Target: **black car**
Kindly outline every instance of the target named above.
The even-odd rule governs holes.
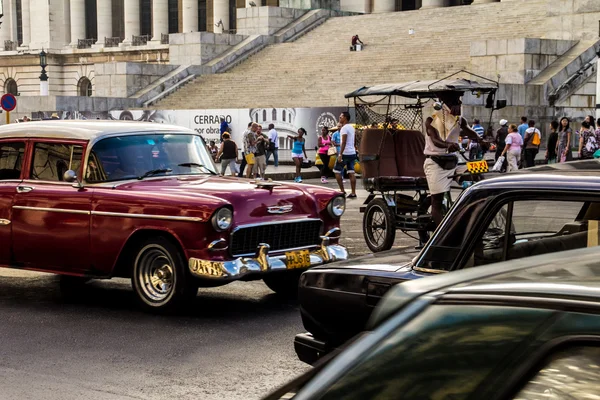
[[[563,164],[546,165],[484,181],[464,191],[424,248],[418,254],[412,249],[394,250],[309,270],[302,275],[299,288],[299,300],[303,325],[309,332],[295,336],[295,348],[300,360],[311,364],[361,331],[381,297],[395,284],[447,272],[531,256],[598,245],[598,222],[600,218],[600,161],[590,160]]]
[[[600,251],[597,247],[529,258],[461,271],[397,285],[389,292],[372,317],[368,331],[330,362],[321,364],[271,395],[267,399],[325,400],[334,399],[357,400],[380,399],[420,400],[424,399],[525,400],[559,399],[570,400],[598,399],[600,394]]]

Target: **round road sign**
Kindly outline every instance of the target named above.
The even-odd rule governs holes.
[[[9,112],[14,110],[16,108],[17,102],[15,96],[11,94],[5,94],[1,97],[0,101],[0,105],[4,110]]]

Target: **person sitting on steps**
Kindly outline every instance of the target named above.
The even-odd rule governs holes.
[[[352,44],[350,48],[351,51],[356,51],[356,47],[358,43],[359,44],[364,47],[364,43],[362,42],[357,34],[352,37],[351,42]]]

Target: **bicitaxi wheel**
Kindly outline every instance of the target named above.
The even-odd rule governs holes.
[[[370,202],[366,208],[363,219],[363,231],[367,245],[372,252],[379,252],[391,249],[395,240],[396,231],[395,216],[390,208],[387,204],[384,199],[378,198]]]

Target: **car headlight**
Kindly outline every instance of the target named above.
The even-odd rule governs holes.
[[[335,218],[339,218],[344,214],[345,210],[346,202],[345,197],[341,196],[337,196],[331,200],[328,206],[328,210],[331,216]]]
[[[218,231],[224,231],[230,228],[232,224],[232,220],[233,216],[232,211],[228,208],[224,208],[226,207],[220,209],[213,215],[212,220],[213,227]]]

